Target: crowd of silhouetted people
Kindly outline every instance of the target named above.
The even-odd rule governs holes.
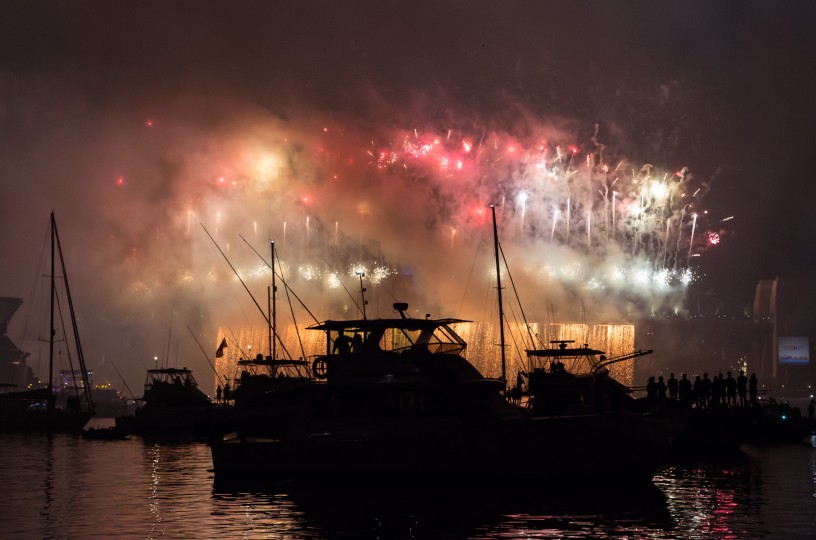
[[[711,379],[706,372],[702,376],[696,375],[693,383],[684,372],[678,380],[673,372],[666,381],[663,376],[656,377],[649,377],[646,387],[647,399],[658,405],[668,401],[681,404],[689,408],[707,409],[718,408],[745,408],[757,405],[758,382],[756,374],[752,373],[748,378],[742,369],[736,378],[732,376],[732,372],[728,371],[725,377],[720,373]]]

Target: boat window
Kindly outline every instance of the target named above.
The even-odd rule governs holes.
[[[350,354],[351,350],[353,337],[349,333],[341,332],[330,332],[331,348],[331,354],[340,355]]]
[[[420,334],[420,330],[409,330],[396,328],[391,332],[392,336],[392,345],[391,350],[397,352],[413,348],[419,339]]]

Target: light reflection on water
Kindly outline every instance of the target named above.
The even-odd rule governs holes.
[[[584,490],[554,486],[483,485],[476,480],[470,485],[423,484],[410,486],[285,484],[265,487],[214,486],[209,451],[204,443],[151,441],[136,437],[123,441],[88,441],[76,436],[35,434],[0,434],[0,485],[4,491],[0,514],[0,538],[237,538],[599,538],[816,538],[816,449],[806,445],[744,447],[742,453],[728,459],[666,465],[651,485],[633,491],[615,486]]]

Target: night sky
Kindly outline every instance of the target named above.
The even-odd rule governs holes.
[[[812,328],[814,229],[813,129],[816,124],[816,6],[811,2],[262,2],[5,2],[0,5],[0,172],[2,183],[0,295],[30,298],[37,284],[50,210],[56,211],[77,307],[88,335],[84,343],[91,366],[115,380],[102,366],[113,359],[131,381],[140,381],[149,357],[180,346],[196,370],[207,367],[184,325],[189,325],[207,348],[214,348],[217,326],[260,322],[200,225],[204,225],[239,263],[254,259],[239,234],[267,253],[266,238],[280,240],[286,220],[289,256],[322,267],[356,260],[386,261],[395,272],[388,292],[437,315],[459,315],[463,288],[447,296],[437,292],[467,279],[482,230],[476,219],[465,219],[464,205],[518,196],[535,178],[504,167],[498,141],[531,149],[545,139],[552,160],[556,143],[574,149],[576,165],[588,155],[615,163],[649,164],[670,175],[687,167],[683,181],[699,194],[686,209],[700,214],[697,232],[719,234],[719,243],[693,245],[693,284],[645,296],[621,289],[600,299],[565,285],[563,293],[530,291],[543,283],[530,269],[548,256],[596,261],[613,257],[606,249],[597,259],[578,248],[549,252],[542,247],[551,234],[533,202],[523,215],[515,198],[503,216],[508,249],[527,254],[518,267],[527,296],[550,295],[546,302],[572,318],[579,299],[587,317],[625,319],[657,311],[692,316],[700,298],[722,305],[721,313],[740,315],[751,302],[757,280],[780,276],[799,293],[802,318]],[[431,135],[475,145],[484,160],[465,162],[466,181],[405,157],[381,167],[380,151]],[[316,294],[318,318],[353,316],[346,301]],[[686,266],[686,244],[676,243],[672,266]],[[689,213],[678,214],[678,238],[689,234]],[[18,343],[29,351],[38,346],[31,331]],[[644,255],[645,246],[619,256],[631,262]],[[274,154],[273,173],[260,168],[267,152]],[[659,235],[655,235],[651,258],[661,259]],[[481,308],[461,314],[478,320]]]

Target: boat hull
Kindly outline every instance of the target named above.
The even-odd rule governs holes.
[[[60,410],[51,411],[43,410],[38,410],[15,414],[0,414],[0,432],[23,432],[28,431],[33,432],[37,431],[60,432],[80,432],[93,415],[91,413],[83,412],[68,412]]]
[[[385,433],[375,431],[346,437],[339,431],[273,440],[236,438],[210,443],[215,476],[222,479],[283,479],[303,477],[385,477],[482,478],[561,481],[622,482],[638,483],[651,480],[680,429],[676,421],[652,415],[611,414],[556,417],[519,418],[469,426],[466,422],[439,423],[428,429],[392,429]]]
[[[205,431],[208,424],[216,421],[222,417],[225,412],[216,407],[146,407],[136,412],[136,414],[116,418],[116,428],[123,432],[141,435],[150,434],[181,435],[202,435]]]

